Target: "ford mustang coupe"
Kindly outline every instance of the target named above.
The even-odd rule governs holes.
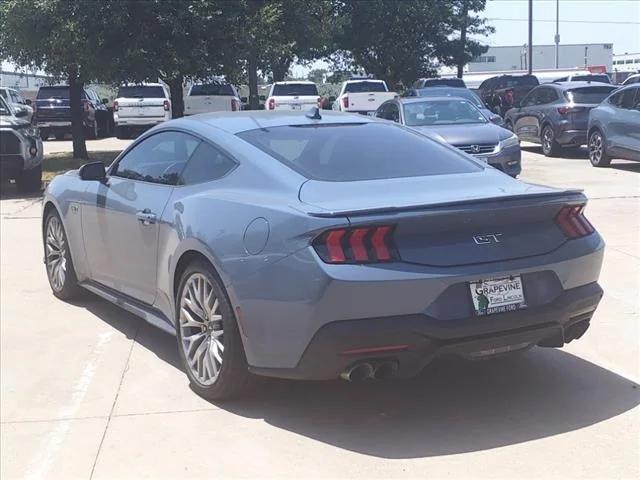
[[[428,138],[403,126],[357,115],[313,110],[306,112],[244,112],[204,114],[163,123],[138,138],[107,168],[96,162],[55,178],[46,189],[43,205],[43,233],[46,270],[54,295],[65,300],[85,289],[119,305],[177,337],[179,355],[194,390],[207,398],[218,399],[240,394],[256,375],[304,379],[358,379],[416,375],[435,355],[455,354],[474,359],[540,346],[557,348],[583,335],[603,294],[598,282],[605,243],[584,216],[586,197],[580,192],[523,183],[450,146]]]

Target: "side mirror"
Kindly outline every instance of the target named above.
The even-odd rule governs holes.
[[[28,112],[26,109],[22,108],[17,108],[15,112],[15,117],[24,117],[28,116]]]
[[[107,105],[109,102],[110,101],[106,98],[103,98],[101,101],[101,102],[103,105]]]
[[[79,171],[79,175],[81,180],[92,181],[97,181],[104,182],[106,178],[106,171],[104,163],[97,161],[99,162],[94,162],[88,163],[80,167]]]
[[[501,126],[504,124],[504,120],[503,119],[500,115],[494,114],[492,114],[489,118],[490,122],[495,124]]]
[[[30,99],[26,99],[25,102],[26,105],[30,106],[32,105],[32,101]]]
[[[240,97],[240,101],[243,103],[247,103],[248,99],[246,96],[242,96],[244,97]]]

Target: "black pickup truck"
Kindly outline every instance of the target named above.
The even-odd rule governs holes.
[[[69,87],[65,85],[47,86],[40,87],[36,99],[33,117],[33,123],[38,126],[43,140],[47,140],[52,132],[58,140],[64,139],[65,135],[71,133],[71,116]],[[101,101],[95,91],[89,88],[84,88],[81,94],[83,109],[83,120],[86,138],[91,139],[109,135],[112,129],[113,120],[112,115],[104,101]]]
[[[539,85],[538,79],[533,75],[503,75],[490,78],[482,82],[478,89],[478,94],[483,102],[487,105],[490,110],[504,117],[506,111],[515,106],[530,90]]]

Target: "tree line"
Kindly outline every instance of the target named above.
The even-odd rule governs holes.
[[[69,83],[75,158],[87,158],[82,125],[81,92],[85,83],[94,82],[112,83],[154,81],[160,78],[169,86],[174,118],[184,115],[183,86],[185,80],[199,80],[223,74],[230,82],[249,84],[249,108],[258,108],[258,72],[274,81],[284,80],[293,62],[309,62],[325,58],[340,72],[363,70],[384,80],[394,89],[407,88],[415,79],[432,74],[438,65],[463,65],[487,49],[468,35],[483,35],[492,31],[477,14],[485,8],[486,0],[25,0],[3,0],[0,4],[0,57],[22,66],[44,71]]]

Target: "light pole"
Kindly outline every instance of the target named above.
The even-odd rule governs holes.
[[[556,33],[554,38],[555,40],[555,68],[558,69],[559,67],[559,45],[560,41],[559,26],[559,0],[556,0]]]
[[[529,0],[528,9],[528,68],[528,72],[530,76],[532,74],[533,66],[533,62],[532,39],[532,24],[533,0]]]

